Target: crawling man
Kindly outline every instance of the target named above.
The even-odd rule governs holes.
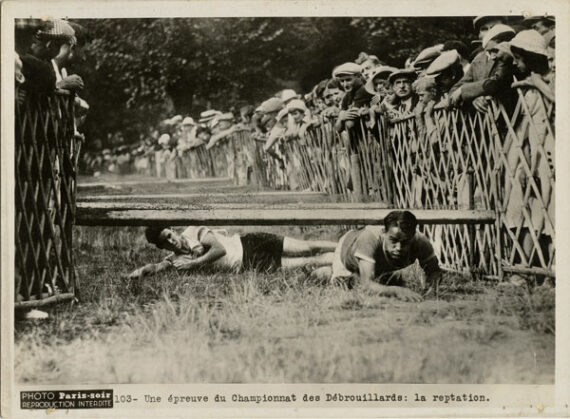
[[[162,262],[155,264],[148,264],[132,272],[128,277],[135,278],[165,270],[173,267],[181,271],[190,270],[209,265],[219,269],[234,271],[253,270],[260,272],[272,272],[280,268],[291,269],[307,266],[321,266],[331,265],[336,242],[326,241],[306,241],[263,232],[230,235],[224,230],[211,230],[206,226],[187,227],[181,234],[167,227],[148,227],[145,232],[146,240],[160,249],[166,249],[172,252]]]
[[[418,260],[427,277],[426,281],[419,280],[424,291],[435,290],[441,278],[441,271],[432,244],[426,236],[416,231],[417,225],[417,218],[410,211],[391,211],[384,220],[384,226],[368,226],[347,232],[340,240],[335,251],[332,269],[328,267],[323,267],[316,270],[315,275],[321,278],[329,276],[331,283],[348,283],[370,294],[394,297],[407,301],[420,301],[423,297],[406,287],[406,280],[413,276],[410,267]]]

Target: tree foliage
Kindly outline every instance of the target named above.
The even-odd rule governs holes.
[[[286,87],[307,93],[318,81],[329,77],[333,67],[345,61],[354,60],[361,50],[375,54],[388,63],[401,66],[407,57],[417,54],[424,47],[450,39],[459,39],[468,42],[472,34],[469,18],[283,18],[90,19],[77,21],[89,30],[89,40],[83,47],[83,61],[74,63],[72,70],[83,76],[86,82],[85,97],[92,107],[84,129],[89,138],[99,138],[105,143],[107,134],[120,131],[132,141],[138,132],[175,113],[195,115],[209,106],[224,110],[239,103],[257,103]]]

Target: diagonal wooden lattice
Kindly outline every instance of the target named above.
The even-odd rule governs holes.
[[[495,209],[498,200],[497,175],[499,160],[491,123],[485,115],[456,110],[438,110],[418,122],[414,116],[397,122],[391,128],[390,137],[392,153],[394,203],[401,208],[458,209]],[[456,270],[480,270],[487,273],[497,275],[499,270],[495,249],[497,242],[497,227],[493,225],[479,226],[450,225],[434,227],[424,227],[424,231],[434,242],[439,259],[443,265]]]
[[[481,113],[465,109],[435,110],[431,115],[413,116],[393,121],[381,115],[373,122],[361,120],[340,135],[328,120],[308,130],[302,138],[290,140],[281,139],[270,153],[263,150],[263,141],[255,140],[248,131],[237,131],[218,147],[206,151],[204,146],[195,149],[202,172],[211,176],[230,176],[243,181],[243,168],[251,169],[256,182],[265,187],[280,189],[312,190],[337,195],[353,201],[381,201],[400,208],[496,210],[498,215],[495,225],[468,225],[423,226],[424,230],[433,241],[442,264],[450,269],[478,271],[500,278],[503,270],[518,271],[512,265],[521,265],[524,272],[554,275],[554,193],[555,189],[554,156],[554,105],[544,98],[535,90],[518,91],[519,99],[513,111],[509,112],[500,103],[492,102],[487,113]]]
[[[537,273],[553,275],[555,260],[555,165],[554,104],[544,97],[535,89],[522,90],[517,89],[519,99],[513,112],[509,114],[501,104],[494,104],[492,114],[496,122],[496,135],[504,139],[499,151],[502,167],[500,178],[503,186],[501,200],[502,237],[504,248],[502,263],[506,266],[519,265]]]
[[[27,94],[24,102],[16,104],[15,121],[15,181],[16,281],[15,286],[16,307],[22,306],[29,307],[64,298],[71,298],[76,289],[72,247],[72,230],[75,208],[75,180],[78,144],[74,144],[74,128],[73,97],[65,94],[46,96]]]

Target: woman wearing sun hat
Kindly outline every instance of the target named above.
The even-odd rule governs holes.
[[[514,58],[514,63],[519,73],[528,77],[512,84],[514,88],[521,89],[522,99],[525,103],[523,111],[527,118],[522,118],[515,128],[518,141],[505,145],[510,172],[515,174],[515,179],[512,183],[506,182],[507,187],[505,193],[507,198],[506,221],[509,228],[514,229],[523,224],[523,229],[519,237],[526,256],[529,257],[533,248],[530,229],[534,230],[539,239],[541,234],[549,239],[551,245],[554,234],[553,228],[554,216],[554,194],[553,181],[555,162],[555,139],[548,120],[552,117],[547,111],[554,101],[554,77],[549,67],[546,41],[542,35],[534,30],[525,30],[518,33],[510,42],[510,48]],[[540,191],[539,196],[534,190],[526,203],[523,200],[526,188],[522,188],[531,180],[524,168],[528,163],[533,177],[538,184]],[[530,209],[531,221],[523,217],[522,211],[523,205]],[[523,163],[518,149],[521,144],[527,163]],[[548,219],[543,208],[547,209]]]

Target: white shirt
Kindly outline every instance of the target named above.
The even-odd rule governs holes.
[[[204,238],[207,233],[212,233],[225,249],[226,253],[223,257],[213,262],[213,265],[221,268],[238,270],[242,266],[243,256],[243,248],[239,234],[229,236],[225,230],[211,230],[207,227],[203,226],[190,226],[182,233],[182,237],[187,241],[188,246],[192,249],[202,243],[203,236]]]
[[[55,60],[53,59],[52,58],[51,62],[54,69],[55,74],[56,78],[56,82],[58,82],[62,80],[63,78],[67,77],[67,72],[65,68],[63,68],[60,70]]]

